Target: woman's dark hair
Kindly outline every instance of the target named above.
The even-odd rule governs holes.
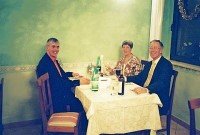
[[[133,42],[129,40],[126,40],[122,42],[122,48],[123,46],[124,45],[128,45],[132,50],[133,46]]]

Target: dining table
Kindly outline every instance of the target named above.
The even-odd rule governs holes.
[[[102,77],[99,81],[99,87],[98,91],[91,91],[91,84],[87,85],[80,85],[75,88],[75,95],[81,102],[84,108],[88,120],[87,135],[113,134],[121,134],[138,131],[145,130],[150,130],[150,135],[156,135],[157,130],[161,129],[161,123],[158,106],[162,107],[162,104],[157,94],[152,94],[146,93],[137,95],[133,90],[137,87],[141,87],[134,83],[125,83],[125,88],[124,95],[118,95],[118,82],[116,78],[112,76]]]

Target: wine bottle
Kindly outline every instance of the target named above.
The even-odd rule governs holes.
[[[92,87],[92,91],[98,91],[99,85],[99,70],[96,68],[94,68],[93,73],[91,79]]]
[[[101,71],[101,60],[99,55],[97,58],[96,68],[99,70],[99,74]]]
[[[99,71],[99,76],[103,77],[103,66],[102,68],[103,55],[99,56],[98,56],[97,60],[96,67]]]
[[[119,83],[119,88],[118,95],[124,95],[124,89],[125,79],[122,73],[121,73],[118,79]]]
[[[102,75],[104,71],[104,66],[103,57],[105,56],[101,55],[100,54],[100,58],[101,70],[100,71]]]

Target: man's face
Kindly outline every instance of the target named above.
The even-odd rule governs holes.
[[[151,56],[153,60],[155,60],[161,56],[162,54],[163,49],[158,42],[152,42],[150,45],[149,49],[150,55]]]
[[[48,54],[49,54],[50,58],[51,57],[57,58],[57,54],[59,53],[59,49],[60,45],[59,47],[59,42],[49,42],[46,49]]]

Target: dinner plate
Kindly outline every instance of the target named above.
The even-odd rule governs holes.
[[[68,77],[70,81],[71,79],[72,81],[75,80],[80,80],[80,78],[74,77]]]
[[[134,83],[125,83],[125,90],[132,90],[138,87],[140,87],[140,86]]]

